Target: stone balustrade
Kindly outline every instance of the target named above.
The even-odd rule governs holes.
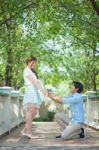
[[[99,95],[98,95],[93,91],[88,91],[86,94],[86,96],[83,96],[84,100],[84,104],[85,114],[85,124],[96,129],[99,129]]]
[[[21,123],[24,122],[24,115],[22,105],[23,100],[23,96],[20,96],[20,95],[19,91],[15,91],[10,88],[6,87],[7,88],[0,88],[0,135],[1,135],[7,132],[10,132],[11,129],[17,126]]]
[[[24,116],[22,104],[23,102],[23,97],[24,96],[20,95],[19,91],[15,91],[8,87],[5,88],[1,87],[0,90],[0,135],[1,135],[7,132],[10,132],[11,129],[17,126],[23,122],[24,122]],[[95,95],[97,94],[90,91],[89,92],[88,91],[84,97],[83,95],[84,101],[85,117],[85,124],[89,126],[93,127],[97,129],[99,129],[99,95]]]

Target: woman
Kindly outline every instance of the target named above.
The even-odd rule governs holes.
[[[39,109],[41,104],[41,100],[38,90],[40,90],[45,97],[47,95],[47,91],[42,87],[34,70],[35,66],[37,62],[37,59],[34,57],[29,57],[26,62],[27,64],[26,68],[24,70],[23,76],[25,84],[25,93],[23,102],[23,106],[25,110],[25,114],[26,122],[24,129],[21,131],[22,135],[26,136],[30,138],[33,138],[32,129],[32,121],[33,119],[36,115]]]

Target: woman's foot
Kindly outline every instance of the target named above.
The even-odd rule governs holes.
[[[26,136],[26,134],[24,130],[22,130],[21,133],[23,136]]]
[[[27,137],[31,139],[33,139],[35,137],[31,134],[23,132],[25,131],[23,129],[21,132],[22,135]]]
[[[27,133],[26,136],[31,139],[32,139],[36,138],[32,135],[34,134],[31,134]]]
[[[35,138],[34,137],[32,133],[30,132],[26,132],[26,130],[24,128],[21,132],[22,135],[27,137],[31,139]]]
[[[25,126],[21,132],[22,135],[25,136],[26,136],[27,132],[27,130]]]

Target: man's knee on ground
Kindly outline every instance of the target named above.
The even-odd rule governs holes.
[[[80,130],[79,128],[78,130],[77,130],[73,132],[69,131],[71,132],[62,131],[64,132],[61,134],[62,139],[66,140],[75,138],[79,138]]]
[[[64,132],[63,134],[62,132],[61,137],[63,140],[67,140],[70,139],[68,134],[67,136]]]

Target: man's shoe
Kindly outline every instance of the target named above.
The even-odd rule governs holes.
[[[61,135],[57,136],[55,137],[57,138],[61,138]]]
[[[85,138],[84,128],[81,128],[81,133],[79,135],[80,138]]]

